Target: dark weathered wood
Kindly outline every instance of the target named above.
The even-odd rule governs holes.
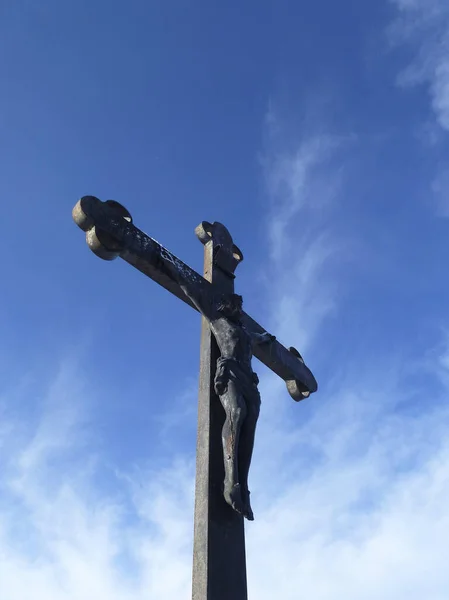
[[[102,258],[110,260],[119,256],[196,310],[177,283],[170,275],[170,270],[163,266],[168,262],[175,266],[181,278],[196,285],[205,295],[213,293],[212,284],[153,239],[133,225],[128,212],[116,202],[102,202],[93,196],[86,196],[81,199],[75,207],[73,213],[74,220],[86,233],[87,241],[92,250]],[[317,384],[313,375],[306,365],[292,352],[277,341],[268,346],[254,345],[254,354],[257,358],[286,382],[290,394],[297,401],[317,390]],[[244,312],[242,319],[243,323],[252,334],[262,333],[266,330]]]
[[[214,390],[214,379],[216,362],[219,355],[219,351],[207,320],[202,317],[198,421],[194,537],[193,577],[192,600],[247,600],[247,589],[244,529],[243,517],[237,513],[223,500],[222,487],[224,476],[223,455],[221,436],[225,415],[219,399]],[[209,282],[220,287],[224,291],[232,293],[234,288],[233,279],[213,264],[213,240],[204,246],[204,278]]]

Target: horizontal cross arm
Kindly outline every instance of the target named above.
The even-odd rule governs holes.
[[[288,349],[276,340],[270,343],[253,344],[253,353],[259,360],[280,377],[287,382],[287,386],[293,398],[298,401],[317,391],[317,382],[310,369],[305,365],[303,360],[299,353],[292,347]],[[256,334],[265,332],[264,328],[248,315],[244,313],[243,318],[244,324],[249,331]]]
[[[196,306],[186,295],[180,286],[184,284],[199,297],[212,299],[217,292],[210,283],[160,244],[133,225],[131,217],[124,207],[113,201],[102,202],[93,196],[84,196],[73,209],[73,217],[78,226],[86,232],[86,240],[92,251],[103,259],[111,260],[119,256],[124,260],[196,310]],[[317,384],[313,375],[294,348],[287,349],[277,341],[263,344],[254,343],[253,353],[257,358],[286,382],[289,392],[295,400],[300,400],[317,390]],[[257,335],[266,331],[248,315],[243,313],[243,323],[250,333]]]

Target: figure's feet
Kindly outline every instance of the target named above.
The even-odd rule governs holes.
[[[226,502],[237,512],[245,516],[245,506],[242,500],[241,487],[239,483],[233,485],[229,485],[226,481],[224,487],[224,497]]]
[[[249,490],[245,487],[243,485],[242,492],[242,496],[244,507],[244,515],[249,521],[253,521],[254,519],[254,515],[251,507],[250,500],[250,494]]]

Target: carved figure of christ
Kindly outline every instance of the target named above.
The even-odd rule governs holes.
[[[256,426],[259,415],[261,402],[258,386],[259,379],[252,369],[253,344],[270,344],[277,338],[266,332],[251,335],[242,322],[242,296],[233,293],[224,294],[215,299],[204,297],[196,287],[180,282],[180,287],[198,310],[207,320],[220,350],[214,382],[214,389],[220,400],[226,415],[222,431],[222,440],[225,475],[223,486],[224,499],[236,511],[249,520],[254,520],[248,485],[248,477],[253,450]],[[173,278],[177,278],[177,271],[173,268]]]

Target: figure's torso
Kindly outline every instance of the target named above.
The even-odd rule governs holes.
[[[250,334],[241,324],[235,323],[223,317],[213,321],[210,325],[212,332],[217,342],[222,357],[236,360],[244,367],[251,369],[252,347],[252,342]]]

